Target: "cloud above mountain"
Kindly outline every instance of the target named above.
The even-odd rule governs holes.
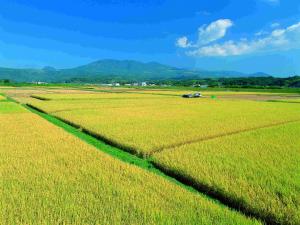
[[[213,42],[222,38],[226,35],[227,30],[232,26],[233,26],[233,22],[229,19],[220,19],[218,20],[213,22],[208,25],[204,25],[198,28],[198,40],[194,43],[190,42],[186,36],[181,37],[177,39],[177,46],[184,48],[193,47],[199,47],[199,46]]]
[[[182,37],[177,40],[177,46],[186,49],[185,53],[190,56],[203,56],[201,57],[210,56],[233,56],[249,54],[259,52],[279,50],[279,51],[292,49],[295,48],[300,48],[300,22],[296,23],[285,28],[276,28],[274,25],[274,29],[270,32],[261,32],[260,36],[255,33],[251,39],[229,40],[222,42],[216,42],[225,36],[227,31],[234,23],[230,20],[223,20],[218,20],[205,27],[201,27],[199,30],[199,37],[196,43],[190,42],[187,37]]]

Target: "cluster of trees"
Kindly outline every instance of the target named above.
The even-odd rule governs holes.
[[[260,77],[240,78],[230,78],[220,79],[220,83],[221,82],[223,86],[232,86],[251,87],[255,86],[262,87],[300,87],[300,76],[296,76],[292,77],[285,78],[265,77]]]
[[[8,79],[0,79],[0,84],[9,84],[10,82],[10,80]]]
[[[206,85],[209,87],[235,87],[240,88],[238,87],[247,88],[269,88],[267,87],[276,88],[288,87],[295,88],[300,87],[300,76],[296,76],[285,78],[277,78],[271,76],[267,77],[251,77],[229,78],[213,78],[197,79],[175,80],[152,81],[157,84],[165,84],[177,86],[199,86]]]
[[[149,84],[161,85],[184,86],[188,87],[193,86],[221,87],[230,88],[292,88],[300,88],[300,76],[296,76],[284,78],[278,78],[269,76],[267,77],[250,77],[228,78],[195,78],[193,79],[189,78],[183,79],[179,79],[151,80],[145,80]],[[119,77],[103,77],[101,79],[97,78],[86,77],[84,78],[73,78],[64,82],[67,83],[76,83],[80,84],[89,83],[112,83],[117,82],[122,85],[127,84],[131,84],[137,82],[136,80],[132,79],[126,79]],[[8,84],[13,82],[7,79],[0,79],[0,84]]]

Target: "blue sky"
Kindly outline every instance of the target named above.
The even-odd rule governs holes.
[[[49,1],[31,0],[0,0],[0,66],[11,67],[34,67],[53,66],[58,68],[71,67],[84,64],[92,61],[105,58],[122,59],[132,59],[146,62],[153,61],[180,67],[214,70],[234,70],[251,73],[261,71],[280,76],[300,74],[300,0],[209,0],[143,0],[53,0]]]

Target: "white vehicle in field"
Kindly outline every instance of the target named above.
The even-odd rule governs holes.
[[[197,92],[193,94],[189,93],[190,94],[183,94],[182,97],[185,98],[197,98],[202,97],[202,94],[199,92]]]
[[[194,93],[193,97],[196,98],[202,97],[202,94],[199,92],[195,92],[197,93]]]

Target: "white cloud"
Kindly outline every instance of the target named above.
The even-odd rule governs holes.
[[[246,52],[250,52],[251,50],[251,46],[246,42],[242,41],[237,43],[235,43],[232,41],[228,41],[221,45],[220,44],[216,44],[202,47],[196,50],[188,51],[187,54],[191,56],[222,56],[235,55],[239,55]]]
[[[213,22],[207,26],[203,26],[198,29],[199,34],[198,39],[198,45],[206,44],[217,40],[224,37],[225,36],[228,29],[232,26],[233,26],[233,22],[231,20],[227,19],[220,19],[218,20]]]
[[[178,47],[185,48],[190,47],[190,44],[188,42],[188,38],[186,36],[182,36],[184,37],[181,37],[176,40],[176,44]]]
[[[186,36],[181,37],[176,40],[176,44],[177,46],[182,48],[195,47],[199,47],[205,44],[207,44],[213,42],[222,38],[226,35],[227,30],[232,26],[233,26],[233,22],[231,20],[227,19],[220,19],[218,20],[213,22],[208,25],[203,25],[202,27],[198,28],[198,40],[194,43],[190,42]]]
[[[283,50],[287,49],[296,48],[300,48],[300,22],[283,29],[277,29],[273,30],[271,34],[261,38],[250,40],[230,41],[220,44],[215,44],[198,47],[188,51],[187,54],[191,56],[228,56],[241,55],[248,54],[260,51]]]

